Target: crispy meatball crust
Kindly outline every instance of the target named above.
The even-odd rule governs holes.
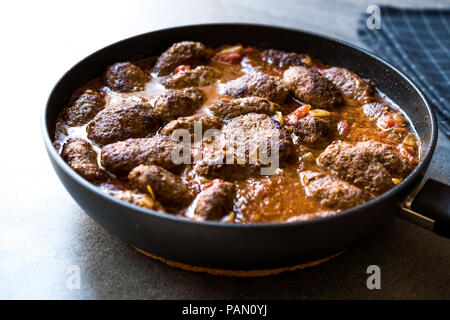
[[[375,90],[371,84],[365,81],[355,74],[350,71],[343,68],[336,67],[332,67],[323,71],[322,74],[336,86],[340,91],[343,96],[346,103],[353,105],[358,105],[372,101],[375,93]]]
[[[305,171],[300,173],[301,182],[305,189],[307,195],[311,196],[318,200],[322,204],[333,209],[345,209],[360,205],[368,201],[372,198],[370,194],[348,183],[330,175],[318,172],[309,171]]]
[[[139,206],[152,210],[154,210],[162,212],[166,212],[165,208],[164,208],[160,202],[155,199],[151,198],[148,194],[142,193],[138,193],[134,191],[130,190],[106,190],[105,192],[111,195],[120,200]]]
[[[201,90],[193,87],[189,88],[186,88],[182,90],[174,89],[169,89],[155,101],[154,108],[156,112],[162,119],[166,121],[170,121],[178,118],[179,117],[184,117],[192,115],[198,108],[200,108],[204,101],[204,96]]]
[[[163,53],[161,55],[158,59],[153,69],[153,71],[157,73],[161,76],[167,75],[171,73],[177,66],[182,65],[186,65],[195,66],[203,64],[207,62],[210,56],[210,50],[206,46],[199,42],[183,41],[184,42],[175,43]]]
[[[105,106],[105,99],[102,93],[88,89],[83,92],[73,104],[64,110],[63,115],[64,120],[67,125],[72,126],[80,126],[84,125],[94,118],[96,114],[102,110]]]
[[[199,66],[194,69],[183,72],[178,73],[170,77],[164,78],[161,83],[167,88],[178,89],[189,87],[197,87],[206,86],[214,83],[218,79],[223,75],[216,69],[212,67],[206,66]]]
[[[276,112],[281,110],[280,104],[274,103],[267,99],[259,97],[246,97],[244,98],[232,99],[222,98],[209,107],[209,109],[214,116],[227,120],[246,114],[251,113],[257,113],[261,114],[272,115]]]
[[[104,145],[118,141],[125,140],[129,138],[139,138],[144,137],[156,131],[161,126],[161,120],[150,104],[146,101],[142,99],[128,99],[119,102],[115,105],[111,105],[99,112],[89,124],[86,129],[88,134],[88,138],[100,145]]]
[[[296,98],[308,104],[315,108],[328,109],[332,109],[342,105],[343,101],[341,94],[336,88],[333,83],[324,77],[316,70],[302,66],[294,66],[286,70],[283,75],[283,81]]]
[[[188,130],[190,134],[194,134],[195,123],[201,123],[202,127],[202,134],[204,134],[206,130],[213,129],[221,129],[223,125],[223,121],[206,115],[195,115],[187,117],[181,117],[177,119],[170,122],[161,129],[160,134],[171,136],[174,131],[178,129],[184,129]]]
[[[129,62],[121,62],[110,66],[107,70],[104,78],[106,83],[112,90],[120,92],[127,92],[140,91],[144,89],[146,83],[150,78],[150,76],[146,74],[137,66]]]
[[[295,125],[291,126],[293,133],[298,137],[300,142],[309,146],[313,147],[323,145],[329,143],[333,136],[333,123],[330,117],[315,117],[310,115],[306,115],[306,116],[300,119]]]
[[[379,142],[369,141],[359,142],[355,144],[339,141],[335,141],[325,149],[317,159],[318,163],[326,169],[336,173],[341,178],[359,187],[372,192],[381,193],[386,191],[395,185],[391,178],[402,178],[408,174],[412,169],[412,165],[390,146]]]
[[[236,79],[229,81],[223,85],[223,90],[225,95],[230,97],[237,98],[252,96],[262,97],[277,103],[282,103],[288,98],[288,89],[284,84],[275,77],[264,73],[256,72],[248,73]]]
[[[275,65],[279,67],[294,66],[302,66],[312,60],[309,56],[292,52],[286,52],[281,50],[271,49],[267,49],[262,52],[261,55],[264,61],[266,61],[271,64]]]
[[[158,135],[151,138],[145,138],[129,139],[110,144],[103,147],[101,153],[101,159],[104,167],[111,172],[120,176],[127,175],[132,169],[141,164],[151,164],[159,166],[174,172],[178,172],[183,169],[184,164],[180,163],[175,163],[172,159],[172,152],[177,152],[184,148],[182,144],[164,135]]]
[[[86,179],[92,182],[95,182],[105,178],[106,174],[99,166],[97,160],[97,155],[90,144],[85,140],[77,138],[69,138],[63,147],[61,154],[62,158],[69,164],[69,166]]]
[[[293,144],[290,136],[286,129],[277,121],[264,114],[251,113],[233,119],[224,126],[224,135],[226,143],[230,145],[235,145],[236,149],[238,149],[237,156],[244,158],[247,158],[249,153],[255,150],[256,147],[263,147],[265,144],[269,149],[273,146],[279,150],[279,159],[280,163],[290,158],[293,154]]]
[[[234,184],[229,182],[225,182],[219,179],[215,179],[207,185],[205,189],[199,194],[194,213],[196,217],[200,218],[202,220],[220,220],[232,210],[233,204],[233,199],[235,191]]]
[[[217,150],[210,156],[197,163],[195,169],[200,175],[208,177],[219,177],[228,180],[239,180],[262,173],[259,169],[269,166],[266,158],[263,162],[259,157],[262,150],[266,155],[273,155],[275,147],[278,151],[278,160],[280,165],[291,160],[295,154],[293,144],[290,136],[286,129],[277,121],[264,114],[259,114],[251,113],[230,120],[223,128],[223,149]]]
[[[150,186],[152,191],[156,197],[156,199],[164,205],[168,207],[183,208],[190,204],[195,196],[190,191],[183,183],[182,179],[178,176],[163,168],[153,165],[140,165],[136,167],[129,173],[128,178],[133,188],[135,188],[144,193],[148,192],[148,186]]]

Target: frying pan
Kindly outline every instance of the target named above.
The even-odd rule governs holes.
[[[54,169],[65,187],[82,209],[109,232],[129,244],[165,261],[169,261],[180,266],[196,266],[203,270],[239,270],[243,271],[276,269],[280,270],[333,256],[369,236],[399,211],[412,220],[416,220],[442,234],[449,235],[449,187],[434,181],[420,183],[430,162],[437,141],[437,125],[434,113],[422,91],[399,70],[380,58],[364,50],[344,42],[309,33],[272,26],[241,24],[208,24],[177,27],[146,33],[115,43],[92,54],[71,68],[58,82],[51,93],[42,117],[45,145]],[[65,163],[52,145],[57,116],[75,91],[92,79],[101,76],[107,66],[119,61],[131,61],[158,55],[172,44],[184,40],[200,41],[209,46],[217,47],[225,43],[240,43],[261,48],[274,48],[292,52],[306,53],[329,64],[346,68],[369,80],[403,109],[414,125],[423,145],[420,162],[416,169],[397,186],[375,199],[363,205],[344,211],[338,215],[291,223],[243,224],[227,224],[216,222],[199,222],[148,210],[119,200],[103,192],[77,174]],[[415,213],[422,208],[422,214]]]

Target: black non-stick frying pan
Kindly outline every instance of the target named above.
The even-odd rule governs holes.
[[[299,265],[329,257],[344,250],[370,234],[394,215],[400,212],[408,196],[414,195],[416,199],[402,212],[433,227],[435,231],[448,235],[450,222],[449,205],[450,196],[448,187],[433,181],[426,183],[417,197],[417,190],[431,159],[437,141],[437,125],[434,114],[426,98],[418,87],[395,67],[366,51],[343,42],[304,32],[269,26],[241,24],[208,24],[171,28],[144,34],[124,40],[97,51],[77,64],[62,77],[52,91],[43,115],[44,139],[51,162],[62,183],[82,209],[98,223],[114,235],[133,246],[160,258],[185,265],[224,270],[260,270],[282,268]],[[411,120],[422,143],[421,163],[403,182],[379,197],[361,206],[352,208],[334,216],[290,223],[244,224],[227,224],[216,222],[199,222],[148,210],[119,200],[101,191],[73,171],[62,159],[52,145],[56,118],[75,90],[102,74],[107,66],[119,61],[131,61],[158,55],[172,44],[184,40],[200,41],[212,47],[240,42],[244,44],[261,48],[272,48],[308,54],[329,64],[346,68],[369,80],[403,109]],[[423,209],[423,216],[413,213],[418,209]]]

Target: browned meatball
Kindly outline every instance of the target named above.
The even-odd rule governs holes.
[[[198,42],[186,41],[182,41],[184,42],[175,43],[163,53],[161,55],[158,59],[154,67],[153,71],[158,73],[161,76],[170,74],[177,66],[182,65],[188,65],[195,66],[200,65],[206,63],[210,56],[210,52],[202,43]]]
[[[155,199],[154,199],[147,194],[141,193],[137,193],[133,191],[129,190],[106,190],[105,192],[111,195],[120,200],[149,209],[158,211],[165,212],[165,210],[161,203]]]
[[[296,98],[308,104],[315,108],[327,109],[331,109],[342,105],[343,100],[341,95],[334,85],[317,71],[313,69],[302,66],[294,66],[286,70],[283,75],[283,81]]]
[[[286,99],[288,95],[288,89],[283,83],[276,78],[267,74],[258,72],[251,72],[253,73],[248,73],[238,78],[225,83],[223,89],[226,96],[237,98],[251,96],[255,96],[262,97],[277,103],[283,103]]]
[[[92,182],[98,181],[106,177],[105,171],[102,171],[98,164],[97,159],[97,155],[90,144],[86,141],[82,139],[74,138],[69,138],[63,147],[61,154],[62,158],[79,174],[88,180]]]
[[[223,122],[221,120],[210,117],[206,115],[195,115],[188,117],[181,117],[177,119],[170,122],[161,129],[160,133],[170,136],[175,130],[179,129],[183,129],[187,130],[190,134],[194,134],[195,123],[201,123],[202,132],[200,133],[204,134],[206,130],[213,129],[219,129],[223,126]]]
[[[281,109],[280,105],[272,102],[267,99],[259,97],[244,97],[246,98],[230,99],[224,98],[220,99],[209,108],[213,115],[217,117],[222,118],[226,120],[250,113],[258,113],[262,114],[273,115],[276,111],[280,111]]]
[[[118,141],[125,140],[129,138],[139,138],[144,137],[151,133],[155,132],[161,124],[161,120],[152,107],[146,100],[140,99],[128,99],[109,106],[97,114],[87,127],[88,138],[100,145],[104,145]]]
[[[184,164],[172,160],[172,153],[176,153],[181,152],[183,148],[182,144],[166,136],[158,135],[151,138],[146,138],[130,139],[110,144],[103,147],[101,153],[102,165],[108,170],[119,175],[127,175],[132,169],[141,164],[152,164],[160,166],[171,171],[180,171]]]
[[[330,175],[318,172],[308,171],[300,173],[301,182],[305,188],[306,195],[313,197],[318,200],[321,204],[333,209],[345,209],[360,205],[368,201],[372,198],[370,194],[348,183]]]
[[[210,178],[220,178],[231,181],[239,180],[243,180],[253,176],[261,175],[261,166],[258,164],[253,164],[248,162],[242,163],[238,163],[234,159],[231,163],[226,163],[226,153],[222,151],[218,151],[214,156],[203,159],[195,164],[194,170],[198,175]]]
[[[272,147],[276,148],[279,153],[279,159],[280,163],[290,158],[293,154],[293,146],[292,141],[288,132],[279,122],[264,114],[251,113],[233,119],[224,126],[224,135],[226,146],[235,146],[235,155],[239,158],[248,160],[248,156],[257,151],[257,149],[267,147],[270,155],[273,152]]]
[[[264,114],[259,114],[251,113],[230,120],[224,127],[223,132],[224,145],[222,149],[216,150],[210,155],[206,154],[203,160],[196,165],[195,170],[201,175],[209,177],[222,177],[227,180],[242,179],[258,173],[263,174],[263,172],[258,169],[270,167],[288,161],[295,155],[292,141],[288,132],[279,122]]]
[[[122,63],[117,63],[109,67],[105,75],[105,82],[112,90],[120,92],[127,92],[140,91],[144,89],[146,82],[151,78],[146,74],[137,66],[129,62],[120,62]]]
[[[362,108],[365,115],[376,122],[377,126],[383,130],[390,129],[393,122],[397,125],[403,126],[407,123],[400,113],[396,112],[386,103],[374,102],[363,104]]]
[[[180,177],[161,167],[153,165],[139,165],[130,172],[128,176],[131,186],[144,193],[148,192],[154,193],[157,200],[167,207],[171,207],[180,209],[189,205],[193,201],[194,196],[184,184]],[[151,188],[149,192],[149,186]]]
[[[337,173],[339,177],[364,189],[370,191],[377,193],[382,193],[394,186],[393,178],[402,178],[408,174],[412,169],[412,165],[390,146],[379,142],[369,141],[359,142],[355,144],[339,141],[335,141],[324,150],[318,159],[318,163],[326,169]]]
[[[203,103],[204,99],[203,93],[198,89],[192,87],[181,90],[173,89],[168,90],[155,101],[154,108],[161,118],[166,121],[170,121],[178,118],[192,115]]]
[[[80,95],[76,101],[63,112],[63,116],[66,124],[70,126],[81,126],[85,124],[91,120],[96,114],[104,108],[105,104],[105,100],[103,94],[94,91],[88,88],[84,93]]]
[[[235,191],[233,183],[225,182],[219,179],[215,179],[207,185],[205,189],[199,194],[194,213],[200,220],[219,220],[228,214],[229,214],[233,207],[233,199]]]
[[[375,91],[372,85],[362,79],[357,75],[344,68],[333,67],[322,71],[323,75],[332,82],[339,89],[345,100],[345,102],[353,105],[357,105],[371,101],[375,92]]]
[[[204,86],[209,85],[215,82],[223,74],[214,68],[207,66],[199,66],[194,69],[183,72],[178,73],[170,77],[164,78],[161,83],[167,88],[181,89],[182,88],[197,86]]]
[[[316,146],[320,146],[324,144],[328,144],[333,136],[333,125],[332,121],[330,117],[315,117],[310,115],[306,115],[291,126],[293,133],[299,138],[299,142],[308,145],[312,147]]]
[[[380,162],[392,175],[399,176],[402,178],[406,177],[413,169],[416,163],[411,163],[408,159],[402,156],[393,146],[379,142],[375,141],[364,141],[356,143],[358,147],[364,149],[368,153],[373,156],[376,161]]]
[[[275,65],[279,67],[294,66],[310,65],[312,62],[311,58],[307,55],[294,53],[293,52],[289,53],[284,51],[273,49],[263,50],[262,55],[263,60],[264,60],[271,64]]]

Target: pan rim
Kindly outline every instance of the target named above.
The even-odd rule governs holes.
[[[419,87],[407,76],[395,66],[365,49],[345,41],[317,33],[279,26],[263,24],[233,23],[205,23],[179,26],[159,29],[137,35],[115,42],[92,53],[75,64],[61,76],[54,86],[41,113],[41,128],[44,138],[44,143],[50,158],[71,178],[90,191],[106,200],[114,203],[137,214],[151,215],[155,218],[167,220],[177,223],[193,225],[199,227],[236,229],[234,228],[253,229],[294,228],[305,225],[328,223],[337,219],[342,219],[353,214],[364,214],[370,208],[401,192],[411,184],[429,164],[436,146],[438,133],[438,127],[434,111],[425,95]],[[124,43],[143,36],[148,36],[154,33],[197,28],[206,28],[210,27],[238,27],[267,28],[294,32],[308,36],[312,36],[339,44],[360,52],[372,59],[376,60],[402,77],[419,96],[424,103],[426,111],[430,117],[430,136],[429,147],[417,166],[401,183],[377,197],[361,205],[344,210],[337,214],[324,217],[318,217],[308,220],[292,222],[239,223],[225,223],[217,221],[197,221],[140,207],[116,198],[104,192],[75,172],[62,158],[54,147],[49,132],[49,123],[46,122],[50,103],[61,81],[86,60],[113,46],[118,46]]]

